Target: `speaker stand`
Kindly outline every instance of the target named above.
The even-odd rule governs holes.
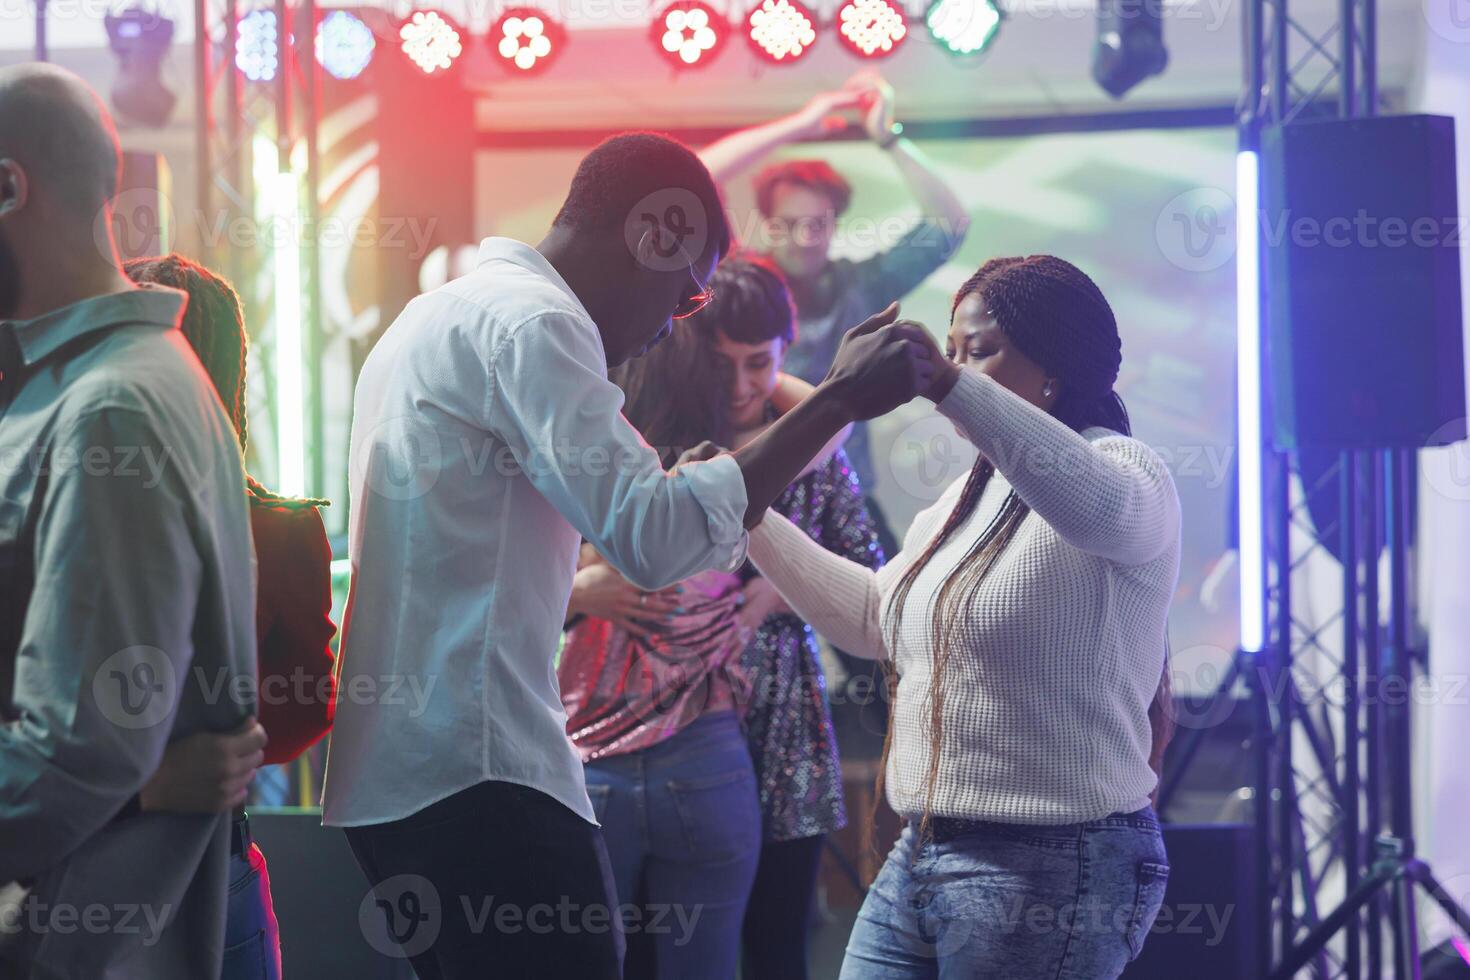
[[[1340,905],[1307,934],[1271,975],[1271,980],[1289,980],[1310,963],[1348,922],[1372,900],[1385,894],[1391,902],[1397,966],[1396,976],[1403,980],[1420,978],[1417,916],[1413,900],[1415,886],[1421,888],[1451,919],[1466,936],[1470,938],[1470,916],[1439,883],[1428,864],[1414,857],[1412,840],[1386,836],[1377,840],[1377,859],[1370,872]]]

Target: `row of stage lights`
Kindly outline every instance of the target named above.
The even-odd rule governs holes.
[[[693,69],[712,63],[736,31],[736,25],[702,0],[675,0],[654,17],[649,30],[655,50],[677,69]],[[567,31],[545,12],[528,7],[506,9],[490,28],[488,39],[494,56],[513,74],[544,71],[566,47]],[[800,61],[819,39],[817,17],[798,0],[760,0],[744,17],[743,34],[757,55],[772,64],[785,65]],[[838,41],[856,56],[867,59],[884,58],[900,48],[910,30],[898,0],[843,0],[834,25]],[[983,52],[993,40],[1002,18],[995,0],[935,0],[925,14],[925,25],[936,41],[957,55]],[[448,71],[465,51],[467,32],[438,10],[419,9],[398,24],[397,37],[402,53],[427,75]],[[373,31],[360,17],[343,9],[326,14],[316,29],[315,55],[325,71],[337,79],[354,79],[370,65],[378,43]],[[251,81],[272,81],[278,69],[278,26],[274,10],[256,8],[239,20],[235,56],[236,67]]]

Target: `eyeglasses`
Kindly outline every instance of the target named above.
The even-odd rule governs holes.
[[[684,256],[688,265],[689,275],[697,290],[693,295],[682,300],[676,307],[672,315],[673,320],[681,320],[690,317],[704,308],[711,302],[714,292],[712,288],[704,284],[700,283],[694,271],[694,262],[682,245],[678,245],[679,250]]]

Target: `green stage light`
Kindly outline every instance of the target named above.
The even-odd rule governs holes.
[[[994,0],[937,0],[930,7],[925,18],[926,24],[933,38],[954,54],[966,55],[984,52],[994,40],[1003,17]]]

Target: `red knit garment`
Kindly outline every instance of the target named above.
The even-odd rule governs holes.
[[[257,619],[259,692],[258,717],[270,740],[265,750],[265,764],[280,764],[294,759],[322,737],[332,725],[336,696],[334,658],[330,643],[337,629],[330,617],[332,601],[330,572],[331,552],[322,519],[316,507],[289,507],[252,503],[250,514],[258,565]]]

